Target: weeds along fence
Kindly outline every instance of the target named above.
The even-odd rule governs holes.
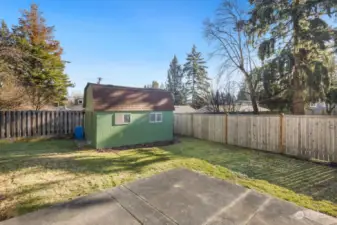
[[[316,116],[312,115],[308,116],[284,115],[263,115],[258,116],[254,115],[220,115],[198,114],[175,114],[174,129],[176,134],[194,137],[207,140],[254,149],[267,151],[295,156],[300,158],[320,160],[337,163],[337,117],[329,116]]]
[[[83,126],[84,115],[84,111],[0,111],[0,139],[11,138],[17,138],[49,136],[63,136],[72,135],[76,126]]]

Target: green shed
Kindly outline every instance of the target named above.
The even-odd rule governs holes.
[[[88,83],[85,88],[84,93],[85,123],[84,121],[85,138],[97,149],[118,147],[173,140],[173,126],[174,118],[173,114],[174,108],[172,96],[170,92],[161,89],[143,88],[126,87],[111,85],[107,85]]]

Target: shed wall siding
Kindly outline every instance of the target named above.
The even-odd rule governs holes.
[[[93,108],[93,93],[92,86],[88,86],[86,91],[87,92],[83,94],[87,95],[85,97],[86,102],[84,103],[86,104],[85,109],[87,111],[94,111]]]
[[[117,147],[121,146],[155,142],[158,141],[168,141],[173,139],[173,111],[162,111],[163,117],[163,121],[160,123],[149,123],[149,116],[150,112],[124,112],[127,113],[131,113],[131,124],[115,125],[115,112],[96,112],[97,120],[97,141],[96,148],[102,148]],[[123,113],[122,111],[117,113]]]
[[[94,111],[93,110],[93,103],[92,88],[93,87],[89,86],[86,91],[85,96],[86,101],[85,114],[84,127],[86,140],[91,142],[93,146],[96,146],[96,116]]]

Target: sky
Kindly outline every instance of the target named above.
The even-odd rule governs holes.
[[[55,25],[55,38],[60,41],[64,51],[63,59],[70,62],[66,67],[66,72],[75,86],[69,90],[70,94],[74,92],[82,92],[87,82],[96,82],[98,77],[102,77],[102,83],[107,84],[141,87],[156,80],[160,83],[165,82],[170,61],[175,54],[182,65],[185,61],[186,55],[195,44],[202,53],[207,62],[209,76],[212,78],[216,76],[221,62],[217,59],[210,59],[210,54],[213,49],[205,39],[203,33],[203,20],[212,17],[221,0],[35,0],[47,21],[47,25]],[[1,0],[0,19],[4,19],[10,25],[17,24],[21,9],[28,9],[33,0]]]

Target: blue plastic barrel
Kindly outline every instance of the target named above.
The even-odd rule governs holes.
[[[76,126],[74,131],[75,139],[80,140],[82,140],[84,137],[84,131],[82,126]]]

